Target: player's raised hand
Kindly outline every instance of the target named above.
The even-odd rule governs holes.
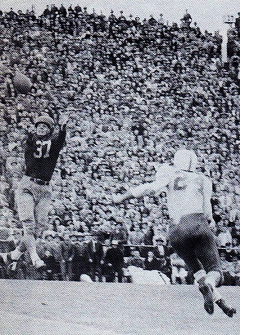
[[[67,114],[61,114],[59,119],[59,123],[61,127],[65,126],[67,123],[69,119],[69,115]]]

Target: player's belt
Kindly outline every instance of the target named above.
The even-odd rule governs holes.
[[[49,185],[49,181],[45,181],[37,178],[30,177],[30,180],[35,182],[36,183],[40,185]]]

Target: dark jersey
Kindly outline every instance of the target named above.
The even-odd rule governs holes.
[[[26,142],[25,153],[25,161],[26,169],[25,174],[28,176],[46,181],[50,181],[53,174],[60,151],[64,144],[66,136],[66,129],[65,129],[59,131],[57,134],[53,134],[46,138],[40,139],[34,134],[29,134]]]

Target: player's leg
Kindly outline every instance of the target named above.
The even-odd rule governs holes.
[[[205,292],[208,291],[207,287],[211,287],[213,302],[214,302],[222,309],[224,313],[230,317],[234,317],[232,315],[236,313],[236,309],[232,308],[231,306],[227,305],[226,301],[224,300],[216,287],[212,286],[208,283],[206,271],[202,270],[194,274],[194,276],[199,286],[199,288],[203,296],[208,293]],[[206,282],[207,279],[207,284]]]
[[[35,209],[35,220],[37,225],[36,226],[36,233],[37,237],[38,237],[42,236],[43,232],[48,229],[48,215],[50,207],[51,200],[50,195],[50,193],[45,193],[36,204]]]
[[[24,176],[21,181],[17,190],[16,195],[16,201],[19,218],[23,225],[24,229],[24,236],[21,243],[20,242],[19,251],[22,252],[26,249],[28,251],[33,264],[37,268],[44,266],[44,262],[40,260],[40,259],[36,251],[35,232],[35,224],[36,226],[35,217],[35,203],[36,201],[35,196],[36,184],[30,181],[28,177]],[[14,259],[16,255],[12,255]]]
[[[17,200],[17,204],[19,216],[24,228],[24,236],[20,245],[19,251],[27,250],[31,258],[33,264],[38,268],[44,265],[40,261],[40,259],[36,251],[35,230],[35,218],[34,214],[35,206],[35,202],[33,194],[27,191],[26,192],[22,192],[22,194],[18,196]]]
[[[231,317],[236,313],[235,309],[227,305],[225,301],[222,297],[217,289],[222,283],[223,278],[222,273],[221,263],[219,255],[214,236],[209,227],[203,226],[202,232],[198,241],[196,248],[196,254],[198,258],[201,262],[206,272],[206,276],[198,281],[201,289],[201,285],[205,286],[206,285],[211,286],[213,294],[213,299],[216,304],[222,309],[225,314]]]
[[[176,252],[180,258],[182,258],[187,265],[194,273],[202,269],[203,269],[203,267],[201,263],[197,258],[195,254],[194,245],[193,241],[192,240],[192,234],[188,227],[182,224],[178,224],[178,226],[173,226],[175,227],[171,228],[169,239],[171,243],[171,245]]]
[[[13,261],[11,259],[10,254],[14,249],[15,251],[15,245],[14,241],[8,241],[8,238],[10,234],[9,229],[0,226],[0,234],[4,242],[3,244],[0,239],[0,248],[3,252],[0,253],[0,263],[11,266],[9,268],[10,271],[11,270],[12,266],[14,271],[16,267],[16,261],[14,265]],[[5,266],[2,268],[4,273],[7,271],[6,266]],[[1,264],[0,265],[1,268]]]
[[[41,192],[35,205],[34,213],[35,215],[36,228],[35,232],[35,236],[38,237],[42,236],[44,230],[45,231],[48,227],[48,215],[50,206],[51,198],[51,194],[49,191],[45,190],[42,189],[42,192]],[[36,250],[36,243],[35,243],[32,248],[31,252],[32,252],[36,260],[36,264],[41,264],[43,267],[43,262],[39,257]],[[44,188],[48,186],[42,186]]]
[[[34,218],[34,201],[33,196],[27,189],[20,187],[17,191],[16,195],[16,199],[18,214],[19,218],[22,223],[24,230],[24,235],[16,249],[8,253],[1,255],[5,263],[10,265],[10,270],[15,270],[16,263],[22,255],[23,253],[34,238],[32,234],[33,228],[35,223]]]
[[[213,314],[214,310],[213,297],[213,293],[212,288],[208,285],[205,284],[201,278],[205,278],[206,277],[206,273],[202,265],[197,258],[194,251],[194,247],[190,248],[185,246],[184,248],[174,247],[173,247],[181,258],[184,260],[187,266],[193,273],[195,278],[199,285],[200,292],[202,293],[204,300],[204,308],[207,312],[209,314]]]
[[[185,262],[189,270],[193,272],[195,280],[199,283],[199,289],[203,296],[204,300],[204,307],[208,314],[213,314],[214,310],[213,295],[212,289],[209,285],[205,284],[202,278],[206,278],[206,273],[201,262],[200,261],[197,256],[195,250],[197,240],[196,239],[196,233],[198,226],[198,216],[194,215],[188,215],[183,218],[178,225],[171,230],[170,237],[171,244],[174,249],[177,253]]]

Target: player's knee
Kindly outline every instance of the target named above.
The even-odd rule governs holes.
[[[23,222],[24,230],[24,234],[27,235],[34,235],[35,233],[35,225],[33,220],[26,220],[24,221]]]
[[[24,237],[23,237],[20,243],[17,248],[20,252],[25,252],[26,250],[25,242],[24,241]]]
[[[34,236],[35,235],[35,231],[34,227],[27,227],[25,230],[25,235],[33,235]]]
[[[38,225],[38,228],[42,230],[44,230],[48,229],[48,216],[40,215],[42,216],[37,216],[36,221]]]

